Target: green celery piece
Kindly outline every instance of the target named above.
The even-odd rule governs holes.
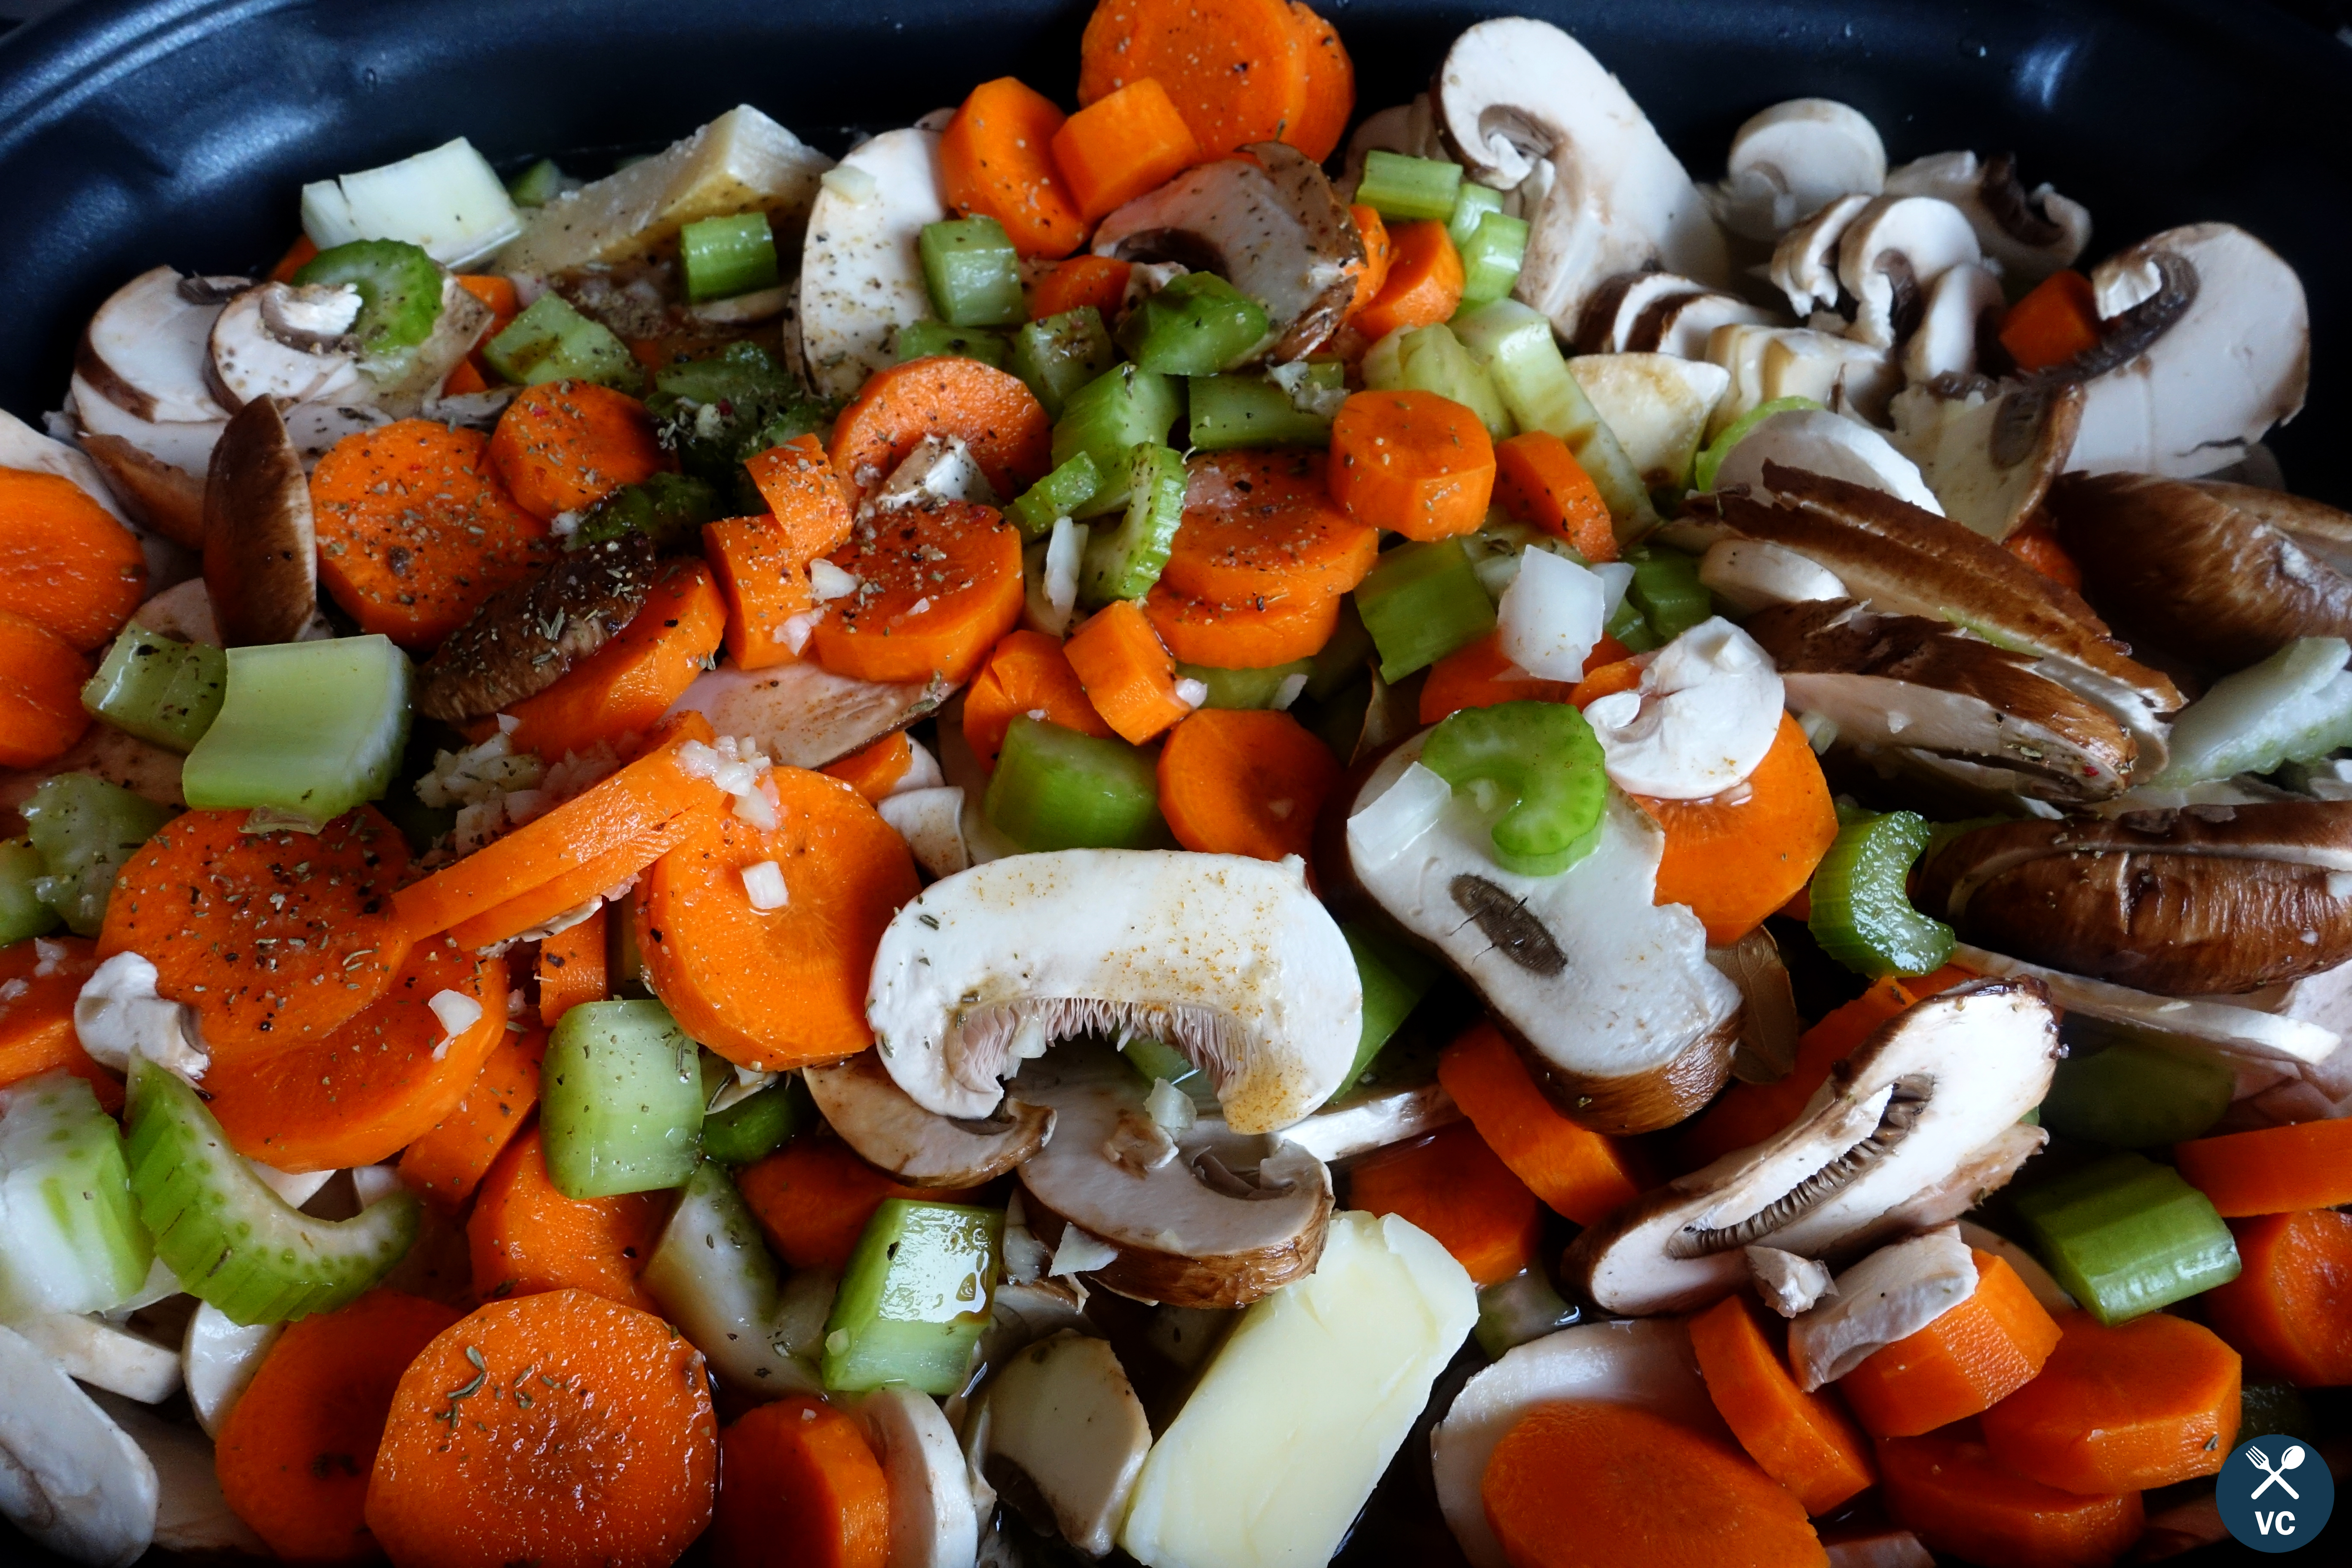
[[[705,1103],[696,1047],[658,1001],[633,1000],[578,1004],[567,1010],[550,1035],[541,1067],[541,1122],[549,1175],[560,1192],[579,1199],[678,1187],[691,1175],[699,1157],[698,1142]]]
[[[2170,1168],[2132,1152],[2119,1152],[2019,1195],[2014,1207],[2035,1253],[2062,1285],[2105,1325],[2119,1323],[2225,1283],[2242,1271],[2233,1237],[2209,1200]]]
[[[2040,1107],[2043,1124],[2061,1136],[2126,1149],[2156,1148],[2201,1136],[2227,1111],[2234,1091],[2234,1073],[2218,1062],[2124,1038],[2093,1052],[2078,1047],[2057,1064],[2050,1089]]]
[[[1301,659],[1282,665],[1259,668],[1233,669],[1178,663],[1179,678],[1196,679],[1208,689],[1202,708],[1237,710],[1269,710],[1287,706],[1281,697],[1285,687],[1296,679],[1300,684],[1294,689],[1294,698],[1313,668],[1312,660]]]
[[[783,1274],[764,1243],[757,1219],[730,1177],[716,1165],[705,1163],[689,1179],[639,1280],[665,1316],[703,1352],[713,1371],[731,1387],[754,1395],[816,1391],[816,1369],[790,1353],[782,1321]]]
[[[1814,400],[1801,395],[1772,399],[1738,416],[1698,453],[1694,462],[1692,488],[1697,491],[1711,491],[1722,463],[1740,442],[1765,420],[1781,412],[1819,411],[1823,406]]]
[[[60,922],[58,911],[39,898],[37,886],[47,874],[45,860],[26,837],[0,841],[0,946],[47,933]]]
[[[1007,367],[1031,388],[1050,418],[1059,418],[1071,395],[1109,371],[1118,361],[1118,353],[1097,308],[1084,307],[1029,322],[1013,334]]]
[[[834,413],[832,405],[806,398],[792,377],[767,351],[750,342],[737,342],[713,357],[667,366],[658,373],[646,403],[663,446],[676,451],[684,472],[710,483],[727,506],[738,513],[756,514],[767,509],[741,465],[755,454],[806,433],[826,434]]]
[[[1639,545],[1629,548],[1623,558],[1633,567],[1634,576],[1626,598],[1637,606],[1662,645],[1713,616],[1712,595],[1698,579],[1696,558],[1662,546]]]
[[[1156,767],[1151,756],[1117,738],[1089,736],[1024,714],[1013,718],[982,801],[992,825],[1027,851],[1083,847],[1155,847],[1166,842],[1157,802]]]
[[[1825,952],[1847,968],[1868,977],[1926,974],[1946,963],[1956,942],[1951,927],[1921,913],[1909,901],[1906,884],[1909,871],[1926,847],[1930,829],[1923,818],[1909,811],[1877,815],[1861,814],[1843,826],[1810,882],[1810,932]]]
[[[898,329],[893,346],[898,363],[932,356],[968,357],[999,369],[1005,368],[1010,344],[1002,333],[985,328],[959,327],[933,319],[906,324]]]
[[[613,331],[581,313],[551,289],[534,301],[482,347],[483,359],[506,380],[528,385],[565,379],[598,384],[635,395],[644,387],[644,370]]]
[[[1639,538],[1657,525],[1657,514],[1638,469],[1570,372],[1546,316],[1520,301],[1506,298],[1456,315],[1448,324],[1466,349],[1486,370],[1520,430],[1547,432],[1562,439],[1593,481],[1609,510],[1620,542]]]
[[[624,486],[595,502],[582,517],[564,547],[575,551],[637,532],[653,540],[658,552],[664,555],[702,553],[702,526],[727,517],[717,488],[707,479],[685,473],[657,472],[640,483]]]
[[[2338,637],[2305,637],[2294,640],[2254,665],[2222,677],[2177,716],[2170,733],[2170,761],[2152,784],[2177,787],[2247,773],[2268,773],[2288,762],[2311,762],[2352,742],[2352,674],[2347,674],[2347,644]]]
[[[1453,207],[1447,218],[1448,235],[1459,251],[1469,245],[1486,216],[1502,212],[1503,193],[1465,178],[1456,191]]]
[[[127,1146],[131,1187],[158,1257],[188,1290],[241,1325],[284,1321],[343,1306],[380,1280],[405,1255],[419,1229],[423,1205],[414,1193],[398,1189],[347,1221],[325,1221],[306,1216],[279,1199],[235,1150],[193,1086],[143,1055],[132,1060],[128,1087]]]
[[[1486,805],[1490,796],[1503,809],[1491,828],[1492,849],[1498,864],[1517,874],[1534,877],[1557,875],[1584,858],[1597,845],[1609,787],[1600,742],[1580,710],[1569,704],[1546,701],[1512,701],[1481,709],[1463,709],[1442,721],[1429,735],[1419,761],[1452,785],[1456,795],[1470,795]]]
[[[1202,1113],[1220,1114],[1214,1082],[1180,1050],[1149,1036],[1136,1036],[1118,1047],[1121,1057],[1148,1082],[1165,1081],[1187,1095]]]
[[[1192,377],[1188,384],[1189,437],[1192,448],[1204,451],[1291,447],[1328,447],[1334,418],[1302,409],[1291,394],[1263,374],[1246,373]]]
[[[31,847],[39,853],[44,870],[33,882],[34,894],[79,935],[97,936],[119,871],[150,837],[174,815],[173,809],[89,774],[67,773],[43,781],[22,808]]]
[[[1265,341],[1270,321],[1265,310],[1223,278],[1210,272],[1191,272],[1177,278],[1129,312],[1118,333],[1118,343],[1139,366],[1169,375],[1193,376],[1213,374],[1247,357]]]
[[[793,1074],[715,1113],[707,1113],[702,1123],[702,1149],[709,1159],[730,1165],[749,1164],[774,1151],[813,1121],[814,1111],[802,1079]]]
[[[227,692],[220,713],[186,760],[182,787],[190,805],[205,809],[268,807],[322,823],[385,794],[403,753],[409,728],[413,672],[405,655],[385,637],[375,636],[236,647],[227,651]]]
[[[101,1109],[87,1079],[55,1069],[0,1089],[0,1316],[12,1316],[11,1309],[76,1314],[110,1310],[137,1294],[148,1278],[153,1254],[152,1239],[137,1215],[121,1134],[114,1120]]]
[[[1663,645],[1639,607],[1629,596],[1619,603],[1604,626],[1604,633],[1633,653],[1648,651]]]
[[[1471,238],[1460,247],[1465,279],[1461,299],[1463,308],[1475,309],[1509,296],[1520,273],[1530,234],[1528,222],[1496,212],[1486,215]]]
[[[1453,216],[1465,174],[1461,165],[1447,161],[1417,158],[1377,148],[1367,154],[1355,201],[1378,212],[1385,220],[1448,220]]]
[[[1363,998],[1362,1026],[1356,1058],[1334,1100],[1343,1096],[1361,1079],[1382,1047],[1419,1004],[1438,977],[1437,965],[1425,955],[1370,927],[1349,921],[1340,927],[1358,968]]]
[[[1132,364],[1120,364],[1072,394],[1052,432],[1051,458],[1057,467],[1082,451],[1092,459],[1102,483],[1078,520],[1116,510],[1129,500],[1129,454],[1137,444],[1163,445],[1181,412],[1178,392],[1168,377]]]
[[[1499,1360],[1507,1351],[1578,1321],[1580,1310],[1562,1298],[1538,1265],[1478,1292],[1478,1316],[1473,1337],[1490,1360]]]
[[[688,300],[696,303],[734,297],[776,287],[780,274],[774,236],[765,212],[754,212],[728,216],[714,216],[686,224],[678,233]]]
[[[1013,502],[1009,511],[1025,541],[1034,542],[1048,537],[1059,518],[1076,517],[1098,490],[1101,478],[1091,457],[1079,450],[1045,475]]]
[[[1352,595],[1343,600],[1339,622],[1332,636],[1313,658],[1305,695],[1318,702],[1328,701],[1341,689],[1360,678],[1376,650]]]
[[[1442,323],[1406,331],[1399,344],[1401,384],[1404,387],[1430,392],[1468,407],[1476,414],[1493,439],[1503,440],[1516,433],[1516,426],[1486,371],[1471,356],[1448,327]]]
[[[1182,521],[1187,476],[1183,457],[1167,447],[1140,443],[1129,453],[1126,510],[1118,525],[1093,528],[1083,554],[1078,584],[1081,601],[1095,606],[1143,595],[1159,581]]]
[[[1000,222],[990,216],[973,216],[925,225],[918,240],[919,258],[933,305],[943,321],[954,326],[1015,326],[1025,319],[1018,255]]]
[[[1381,660],[1380,675],[1391,684],[1489,634],[1496,625],[1495,606],[1481,584],[1459,538],[1401,544],[1385,552],[1356,592],[1356,605]]]
[[[972,1352],[989,1318],[1004,1219],[1002,1210],[893,1198],[883,1201],[863,1232],[843,1276],[827,1323],[822,1377],[828,1392],[857,1392],[898,1382],[923,1393],[943,1395],[961,1392],[969,1379]]]
[[[364,239],[323,250],[293,273],[295,285],[350,286],[358,291],[362,305],[350,331],[368,357],[381,359],[419,346],[429,337],[443,306],[443,271],[422,247],[393,239]]]
[[[506,183],[509,198],[519,207],[533,208],[548,205],[567,189],[567,178],[560,167],[551,159],[541,158]]]
[[[1372,391],[1396,391],[1404,387],[1402,345],[1416,328],[1400,327],[1390,331],[1371,345],[1361,360],[1360,369],[1365,389]]]
[[[221,647],[174,639],[135,624],[126,626],[80,694],[83,705],[92,715],[121,731],[182,754],[196,744],[219,710],[226,689],[226,654]]]

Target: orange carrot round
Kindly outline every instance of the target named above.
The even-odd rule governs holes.
[[[59,475],[0,468],[0,609],[19,615],[49,629],[78,650],[91,651],[110,642],[144,597],[147,574],[139,539],[79,487]]]
[[[1297,122],[1283,137],[1313,162],[1324,162],[1336,150],[1355,108],[1354,68],[1335,26],[1298,0],[1290,0],[1289,7],[1307,78],[1305,104]]]
[[[1265,668],[1313,656],[1329,641],[1339,624],[1341,597],[1334,595],[1286,595],[1278,599],[1220,602],[1195,598],[1159,584],[1145,598],[1144,610],[1171,653],[1182,662],[1217,668]]]
[[[1131,744],[1142,745],[1187,716],[1192,710],[1175,692],[1175,661],[1148,617],[1133,600],[1119,600],[1094,614],[1072,634],[1063,651],[1093,709],[1114,731]]]
[[[717,1424],[705,1361],[689,1342],[659,1318],[578,1291],[562,1290],[486,1305],[435,1338],[401,1378],[367,1489],[366,1521],[398,1568],[667,1568],[705,1529],[710,1520],[718,1480]]]
[[[490,459],[510,495],[523,510],[543,520],[589,507],[618,489],[644,481],[666,465],[644,404],[625,394],[592,383],[555,381],[522,388],[500,416],[490,444]]]
[[[2200,1297],[2208,1323],[2262,1376],[2287,1378],[2303,1386],[2352,1386],[2352,1214],[2328,1209],[2261,1216],[2231,1223],[2242,1265],[2240,1275]]]
[[[546,1167],[541,1133],[535,1128],[509,1145],[484,1175],[467,1232],[473,1285],[477,1297],[486,1301],[564,1289],[582,1290],[627,1306],[653,1310],[652,1303],[636,1282],[666,1220],[663,1194],[639,1192],[585,1200],[568,1197],[555,1187]]]
[[[2006,549],[2042,575],[2078,594],[2084,585],[2081,569],[2059,542],[2042,514],[2036,513],[2004,542]]]
[[[1470,531],[1484,522],[1495,479],[1496,458],[1490,437],[1474,411],[1434,394],[1415,390],[1357,393],[1347,399],[1334,423],[1328,480],[1331,496],[1360,523],[1423,542]]]
[[[881,1568],[889,1559],[891,1516],[887,1479],[872,1449],[852,1419],[814,1395],[794,1394],[752,1408],[721,1433],[723,1479],[709,1539],[715,1568]]]
[[[1173,178],[1205,157],[1189,124],[1160,82],[1148,77],[1134,80],[1082,108],[1053,135],[1051,149],[1055,162],[1084,218],[1091,223]]]
[[[2175,1147],[2176,1162],[2181,1176],[2209,1198],[2224,1219],[2352,1205],[2352,1120],[2338,1119],[2269,1128],[2183,1142]]]
[[[1031,290],[1029,310],[1032,320],[1041,320],[1090,305],[1098,310],[1107,325],[1115,321],[1122,306],[1133,264],[1110,258],[1079,254],[1057,264],[1037,279]]]
[[[1348,1207],[1378,1215],[1397,1214],[1443,1244],[1481,1288],[1512,1278],[1532,1264],[1541,1235],[1539,1202],[1466,1122],[1456,1122],[1417,1142],[1390,1147],[1363,1157],[1349,1173]]]
[[[63,1070],[89,1080],[104,1110],[119,1111],[124,1100],[122,1079],[95,1062],[81,1046],[71,1016],[80,988],[98,964],[91,942],[64,935],[0,946],[0,1088],[53,1070]]]
[[[1449,321],[1459,306],[1465,279],[1462,263],[1444,221],[1418,220],[1400,224],[1388,230],[1391,250],[1389,266],[1381,291],[1350,320],[1357,330],[1374,341],[1400,329],[1423,327]]]
[[[1958,1435],[1932,1434],[1885,1441],[1877,1447],[1882,1490],[1888,1514],[1933,1550],[1967,1563],[2013,1568],[2104,1568],[2118,1561],[2140,1535],[2145,1515],[2138,1492],[2097,1497],[2074,1493],[2008,1471],[1995,1462],[1984,1444]]]
[[[1588,664],[1582,677],[1570,692],[1570,701],[1581,710],[1600,697],[1637,688],[1646,662],[1637,657],[1629,657],[1598,667]]]
[[[468,1201],[488,1170],[514,1139],[537,1100],[546,1037],[544,1030],[502,1031],[489,1058],[465,1093],[439,1123],[411,1143],[400,1157],[399,1171],[404,1183],[448,1212],[459,1209]]]
[[[1088,106],[1139,79],[1154,79],[1161,85],[1199,142],[1203,158],[1221,158],[1252,142],[1295,139],[1308,105],[1308,61],[1286,0],[1101,0],[1090,17],[1082,38],[1078,99]],[[1328,105],[1318,107],[1318,129],[1328,121]]]
[[[1384,288],[1394,258],[1393,240],[1380,213],[1369,206],[1354,204],[1348,208],[1367,254],[1363,271],[1359,274],[1355,291],[1347,311],[1347,319],[1351,322],[1373,303]]]
[[[1509,437],[1495,446],[1497,468],[1493,500],[1518,521],[1544,529],[1564,539],[1590,562],[1614,562],[1619,556],[1611,515],[1595,484],[1561,439],[1547,432],[1529,431]]]
[[[363,1514],[371,1474],[398,1385],[414,1358],[462,1316],[450,1306],[380,1288],[331,1312],[315,1314],[292,1323],[270,1348],[245,1392],[230,1408],[218,1434],[214,1464],[225,1501],[279,1557],[303,1563],[366,1562],[378,1554]]]
[[[1309,856],[1317,816],[1339,777],[1340,768],[1328,747],[1286,711],[1203,709],[1179,723],[1162,748],[1157,769],[1160,807],[1176,838],[1186,849],[1277,860],[1287,855]]]
[[[992,770],[1013,719],[1036,712],[1054,724],[1102,739],[1114,733],[1089,700],[1059,640],[1036,631],[1014,630],[1000,639],[965,692],[962,725],[964,739],[985,772]]]
[[[1711,800],[1691,801],[1635,797],[1638,805],[1665,830],[1665,847],[1656,880],[1655,903],[1688,905],[1706,926],[1710,945],[1729,945],[1752,931],[1806,883],[1837,836],[1836,812],[1822,768],[1801,726],[1784,714],[1771,749],[1745,784]]]
[[[1419,719],[1423,725],[1433,724],[1463,709],[1486,707],[1515,700],[1568,701],[1573,688],[1570,683],[1540,679],[1517,671],[1502,648],[1498,631],[1449,654],[1430,668],[1419,697]]]
[[[867,1163],[827,1131],[803,1134],[736,1174],[737,1185],[777,1254],[793,1268],[839,1269],[845,1266],[863,1230],[881,1203],[893,1197],[947,1203],[964,1202],[971,1195],[960,1190],[920,1189],[900,1184]]]
[[[572,1005],[604,999],[608,990],[606,955],[608,920],[605,907],[600,907],[587,918],[541,940],[537,965],[541,1024],[551,1029]]]
[[[90,660],[51,630],[15,612],[0,610],[0,765],[20,768],[39,766],[67,752],[88,729],[91,717],[80,703],[80,691],[91,670]]]
[[[993,508],[951,501],[941,506],[886,511],[857,528],[851,542],[830,559],[860,582],[857,591],[835,602],[814,631],[810,647],[817,662],[831,673],[877,682],[920,682],[937,675],[957,684],[968,679],[994,644],[1017,623],[1025,599],[1019,534]]]
[[[2077,270],[2063,269],[2044,279],[2010,308],[2000,322],[1999,339],[2021,370],[2031,373],[2058,365],[2099,344],[2101,334],[2099,315],[2091,279]]]
[[[1837,1383],[1864,1426],[1880,1437],[1913,1436],[1987,1410],[2030,1383],[2041,1371],[2060,1340],[2059,1327],[2007,1263],[1994,1255],[1973,1249],[1979,1275],[1975,1292],[1919,1331],[1874,1352]]]
[[[1688,1325],[1693,1347],[1713,1403],[1749,1457],[1795,1497],[1809,1515],[1823,1515],[1874,1483],[1868,1440],[1830,1393],[1806,1393],[1791,1374],[1777,1329],[1769,1339],[1757,1306],[1744,1295],[1735,1294],[1693,1318]]]
[[[816,771],[847,784],[871,804],[887,797],[914,765],[914,744],[904,731],[894,731],[881,739]]]
[[[2037,1378],[1986,1412],[1981,1424],[1986,1446],[2003,1468],[2067,1491],[2103,1494],[2147,1489],[2218,1472],[2235,1441],[2240,1417],[2241,1357],[2208,1328],[2160,1311],[2108,1328],[2086,1312],[2073,1311],[2060,1319],[2061,1340]]]
[[[739,669],[756,670],[798,660],[792,645],[791,622],[813,610],[814,602],[805,572],[806,560],[795,559],[786,545],[786,534],[772,515],[761,514],[707,523],[702,530],[705,553],[728,607],[723,637],[730,658]]]
[[[667,566],[635,616],[614,637],[547,689],[512,706],[508,711],[519,723],[510,739],[515,750],[534,752],[551,762],[630,733],[648,731],[699,674],[726,636],[727,605],[709,567],[700,561],[677,561]]]
[[[1331,500],[1325,483],[1325,455],[1316,452],[1278,453],[1237,451],[1197,456],[1189,466],[1187,505],[1161,578],[1175,593],[1221,602],[1348,592],[1359,584],[1378,559],[1378,531],[1353,520]]]
[[[847,486],[835,469],[824,447],[814,434],[804,434],[751,457],[745,466],[782,536],[782,550],[788,558],[802,565],[839,547],[848,538],[852,523]]]
[[[869,378],[835,422],[831,456],[835,469],[862,493],[879,484],[929,436],[961,438],[999,496],[1014,497],[1045,474],[1051,463],[1050,421],[1028,387],[1016,377],[970,357],[941,355],[918,359],[882,370]]]
[[[1084,238],[1087,226],[1068,193],[1051,155],[1051,141],[1066,118],[1052,101],[1014,78],[1004,76],[974,88],[947,126],[940,143],[942,180],[949,205],[959,212],[995,217],[1021,256],[1055,258],[1068,255]]]
[[[1481,1021],[1450,1044],[1439,1058],[1438,1079],[1503,1163],[1556,1212],[1581,1225],[1594,1224],[1645,1187],[1630,1145],[1582,1127],[1564,1117],[1537,1083],[1516,1050],[1490,1023]]]

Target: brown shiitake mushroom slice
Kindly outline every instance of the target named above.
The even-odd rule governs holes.
[[[417,708],[428,717],[454,723],[485,718],[546,689],[622,630],[645,605],[657,567],[656,546],[648,537],[633,531],[568,553],[537,576],[505,588],[483,602],[466,623],[446,639],[418,672]]]
[[[260,396],[247,404],[227,423],[213,452],[204,494],[204,577],[223,643],[231,647],[286,642],[299,639],[318,617],[317,552],[310,486],[304,468],[274,399]]]
[[[204,542],[205,479],[186,470],[163,462],[119,436],[85,434],[78,443],[98,468],[110,491],[136,521],[182,547],[201,551]]]

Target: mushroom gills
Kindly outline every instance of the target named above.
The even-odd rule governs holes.
[[[803,1078],[825,1123],[867,1162],[916,1187],[976,1187],[1011,1170],[1042,1148],[1054,1132],[1054,1111],[1007,1098],[992,1116],[982,1119],[948,1118],[923,1109],[898,1087],[876,1052],[865,1052],[841,1064],[804,1068]]]
[[[2022,290],[2076,261],[2091,237],[2091,218],[2085,207],[2056,193],[2047,182],[2028,193],[2016,174],[2015,159],[2006,153],[1981,162],[1972,151],[1930,154],[1887,172],[1884,187],[1888,194],[1935,197],[1955,205],[1967,217],[1981,247]]]

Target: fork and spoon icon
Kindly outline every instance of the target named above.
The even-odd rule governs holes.
[[[2300,1444],[2292,1444],[2284,1449],[2279,1465],[2274,1468],[2266,1454],[2258,1447],[2250,1445],[2243,1452],[2245,1458],[2268,1478],[2252,1493],[2252,1500],[2258,1500],[2274,1485],[2285,1491],[2290,1498],[2299,1501],[2301,1496],[2285,1479],[2284,1473],[2302,1466],[2306,1457],[2305,1449]]]

